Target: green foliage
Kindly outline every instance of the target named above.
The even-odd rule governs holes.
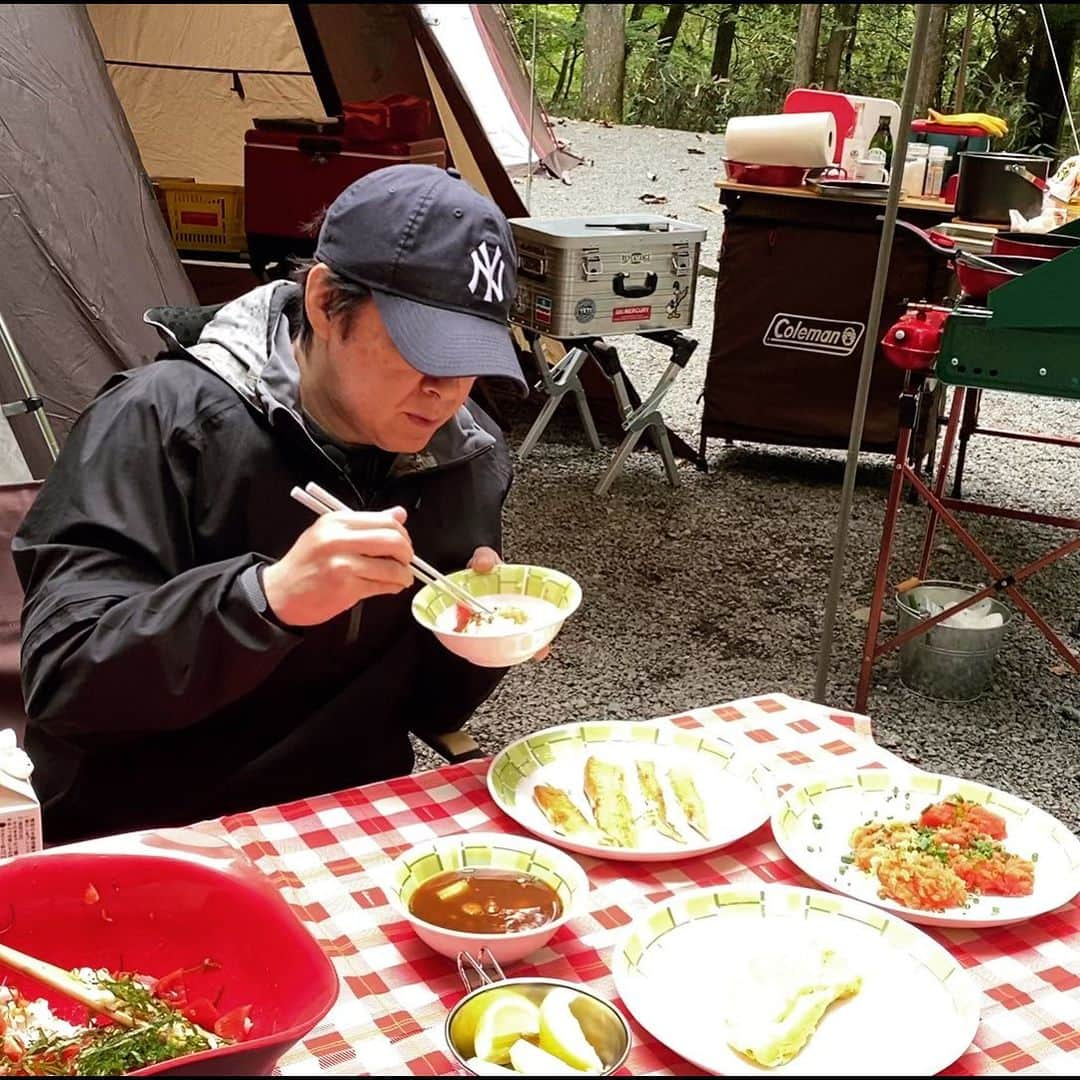
[[[731,12],[732,4],[690,4],[671,54],[663,59],[657,40],[669,4],[627,5],[626,121],[700,131],[722,131],[730,116],[780,111],[792,83],[798,4],[738,4],[729,81],[717,84],[710,76],[717,25]],[[1036,4],[976,4],[963,111],[985,111],[1007,118],[1011,133],[1000,149],[1030,148],[1034,117],[1024,94],[1033,42],[1044,33]],[[536,80],[540,97],[554,114],[576,117],[584,62],[582,4],[505,4],[526,60],[531,56],[534,16],[537,30]],[[900,100],[914,27],[913,4],[859,4],[854,49],[842,60],[839,88],[845,92]],[[941,111],[952,112],[967,6],[953,3],[946,28],[945,63],[939,97]],[[1080,4],[1053,4],[1045,10],[1053,23],[1080,23]],[[818,70],[836,17],[836,4],[823,5]],[[1073,113],[1080,112],[1080,79],[1073,79]],[[1063,130],[1062,150],[1072,144]],[[1078,43],[1074,67],[1080,67],[1080,47]]]

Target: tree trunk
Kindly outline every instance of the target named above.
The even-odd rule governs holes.
[[[551,97],[553,102],[561,97],[565,100],[568,95],[573,79],[574,68],[577,58],[580,53],[580,48],[576,41],[569,41],[565,45],[557,82]],[[584,4],[578,4],[573,24],[574,29],[580,24],[583,14]]]
[[[677,38],[689,5],[684,3],[669,4],[667,13],[660,30],[658,38],[658,52],[661,59],[670,54]]]
[[[734,41],[737,23],[737,16],[740,3],[730,3],[721,11],[717,27],[711,69],[711,77],[715,80],[728,78],[730,69]]]
[[[1032,140],[1053,154],[1059,141],[1064,110],[1064,103],[1049,46],[1044,31],[1036,35],[1034,51],[1031,58],[1025,96],[1031,107],[1033,117]],[[1055,21],[1053,6],[1047,9],[1052,40],[1067,90],[1071,85],[1071,75],[1077,46],[1078,24],[1073,20]]]
[[[795,87],[807,87],[814,81],[820,28],[821,4],[801,4],[800,8],[795,52],[794,83]]]
[[[639,22],[643,17],[646,6],[646,4],[633,4],[629,15],[628,22]]]
[[[861,4],[854,4],[853,9],[852,22],[851,29],[845,52],[844,61],[844,71],[847,76],[851,75],[852,61],[856,38],[859,14],[862,6]]]
[[[825,50],[822,86],[824,90],[834,90],[838,88],[840,71],[845,49],[853,35],[855,14],[855,5],[851,4],[834,4],[835,20]]]
[[[625,14],[623,4],[591,3],[585,7],[584,65],[581,96],[581,109],[585,118],[621,122],[623,113],[625,70]]]
[[[949,8],[949,4],[930,4],[927,45],[916,87],[914,113],[915,117],[924,117],[928,107],[939,108],[943,106],[940,96],[940,92],[943,64],[945,29]]]

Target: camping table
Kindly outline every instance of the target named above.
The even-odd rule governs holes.
[[[442,1042],[446,1011],[464,994],[453,962],[429,950],[388,906],[375,877],[403,849],[437,835],[476,830],[513,831],[517,826],[497,809],[485,788],[486,761],[475,761],[205,823],[198,828],[231,840],[272,880],[331,957],[341,976],[341,997],[324,1021],[280,1060],[284,1075],[444,1075],[456,1072]],[[931,931],[958,958],[982,992],[982,1021],[974,1043],[949,1072],[966,1075],[1018,1073],[1076,1075],[1080,1058],[1080,899],[1027,923],[990,930]],[[511,973],[581,981],[609,999],[616,997],[608,965],[611,948],[626,924],[652,904],[681,890],[723,882],[812,884],[778,850],[767,823],[737,844],[711,855],[665,864],[614,863],[582,858],[592,883],[588,910],[558,932],[548,945]],[[712,731],[760,756],[782,783],[794,783],[812,767],[844,770],[907,766],[873,742],[867,718],[775,694],[682,713],[662,721],[690,731]],[[635,1075],[700,1075],[633,1022],[634,1046],[625,1071]]]

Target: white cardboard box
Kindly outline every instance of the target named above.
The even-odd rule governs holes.
[[[21,749],[17,748],[15,734],[11,729],[0,730],[0,859],[40,851],[43,846],[40,804],[30,781],[31,765],[29,759]]]

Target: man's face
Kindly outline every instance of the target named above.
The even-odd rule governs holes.
[[[472,389],[474,378],[436,378],[424,375],[411,366],[396,348],[373,301],[368,298],[353,311],[351,321],[340,315],[312,321],[316,332],[315,344],[305,362],[302,391],[305,406],[319,424],[344,441],[373,445],[395,453],[414,453],[424,449],[435,433],[458,411]]]

